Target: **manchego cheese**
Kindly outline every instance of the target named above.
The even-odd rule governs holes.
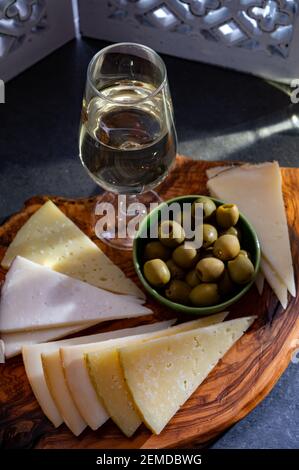
[[[19,231],[7,250],[1,264],[5,268],[9,268],[12,262],[16,256],[21,256],[39,264],[47,266],[54,270],[86,282],[92,285],[118,293],[135,295],[141,298],[145,297],[142,291],[103,253],[101,249],[82,232],[50,199],[39,209],[35,212]]]
[[[218,362],[231,347],[243,334],[253,322],[256,317],[246,317],[173,335],[123,347],[119,349],[120,360],[124,373],[125,379],[136,406],[144,422],[154,433],[159,434],[178,410],[204,380]]]
[[[102,401],[110,416],[127,437],[131,437],[140,425],[142,421],[132,399],[124,378],[123,372],[120,363],[117,347],[122,346],[119,341],[110,347],[86,354],[86,361],[90,376],[99,397]],[[224,320],[228,313],[224,312],[215,315],[184,323],[174,326],[165,330],[150,334],[147,338],[143,336],[139,338],[128,337],[125,344],[136,344],[155,338],[173,335],[185,331],[218,323]]]

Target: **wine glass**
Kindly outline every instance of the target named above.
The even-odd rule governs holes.
[[[162,201],[152,189],[162,182],[167,175],[176,157],[177,142],[173,116],[173,109],[168,85],[166,67],[160,56],[153,50],[143,45],[132,43],[120,43],[106,47],[94,56],[89,65],[80,125],[79,145],[81,162],[94,181],[106,191],[98,200],[102,208],[110,204],[114,210],[113,220],[109,220],[108,226],[98,234],[105,243],[121,249],[132,249],[133,235],[123,230],[134,215],[145,216],[151,204]],[[96,211],[97,217],[108,215],[100,209]]]

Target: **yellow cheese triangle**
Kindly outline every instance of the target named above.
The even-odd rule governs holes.
[[[96,351],[86,354],[86,360],[91,380],[100,399],[103,403],[109,415],[127,437],[132,436],[142,422],[140,417],[136,409],[124,379],[123,372],[120,363],[117,348],[119,345],[116,344],[109,348]],[[223,321],[228,313],[224,312],[212,316],[181,324],[149,335],[149,339],[172,335],[195,328],[203,327]],[[146,341],[146,338],[127,338],[127,344],[136,344]]]
[[[140,344],[126,346],[119,350],[121,364],[123,368],[125,379],[136,406],[145,423],[154,433],[159,434],[173,416],[203,381],[219,360],[243,334],[253,322],[256,317],[247,317],[193,330],[168,337],[157,339]]]
[[[250,221],[256,229],[261,245],[262,252],[265,259],[286,286],[291,295],[295,296],[296,292],[288,229],[282,191],[281,173],[277,162],[254,165],[243,165],[238,167],[234,167],[213,177],[208,181],[207,186],[211,194],[220,199],[237,204],[239,208]]]
[[[52,201],[48,201],[36,212],[30,218],[19,231],[7,250],[1,264],[4,268],[9,268],[15,256],[21,256],[39,264],[47,266],[54,270],[86,282],[95,286],[118,293],[132,294],[144,299],[144,293],[102,252],[100,248],[87,237]]]

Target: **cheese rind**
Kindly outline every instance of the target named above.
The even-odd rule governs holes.
[[[286,216],[282,192],[282,181],[279,166],[277,162],[254,165],[244,165],[237,167],[233,167],[215,176],[208,181],[207,186],[211,194],[216,197],[227,201],[236,203],[245,216],[251,221],[257,232],[261,245],[262,253],[265,259],[281,280],[285,284],[291,295],[295,296],[296,292],[289,236]],[[271,279],[267,279],[270,285],[271,285]]]
[[[120,363],[116,343],[114,346],[86,354],[86,361],[89,374],[98,396],[103,403],[110,416],[127,437],[131,437],[140,425],[142,421],[132,399],[124,378],[123,372]],[[220,322],[224,320],[228,313],[224,312],[219,314],[174,326],[165,330],[150,334],[147,338],[143,337],[137,338],[127,338],[126,344],[137,344],[146,340],[161,337],[172,335],[195,328],[202,327]]]
[[[35,262],[49,267],[54,270],[86,282],[95,286],[118,293],[135,295],[141,298],[145,298],[144,293],[102,252],[100,248],[85,235],[50,199],[40,209],[35,212],[19,231],[7,250],[1,264],[4,268],[9,268],[15,256],[21,256]]]
[[[91,323],[53,328],[44,329],[31,331],[23,331],[14,333],[2,334],[1,337],[4,342],[5,346],[5,354],[6,358],[10,358],[16,356],[22,352],[22,347],[40,343],[42,343],[62,338],[78,332],[84,329],[86,329],[94,325],[96,323],[92,322]]]
[[[151,314],[151,310],[141,305],[142,300],[128,295],[118,295],[90,285],[86,283],[57,272],[21,257],[16,257],[7,275],[1,292],[0,309],[0,331],[9,333],[15,331],[41,329],[59,326],[80,324],[93,321],[98,322],[121,318],[127,318]]]
[[[161,322],[153,324],[113,331],[63,340],[49,343],[37,344],[23,347],[22,353],[26,374],[34,394],[44,413],[56,428],[64,422],[48,388],[44,375],[41,357],[42,353],[48,353],[56,351],[61,347],[71,345],[82,344],[90,342],[99,342],[127,335],[140,334],[169,326],[170,322]]]
[[[261,269],[264,275],[284,309],[287,307],[288,301],[288,294],[287,287],[281,281],[278,275],[277,274],[271,267],[264,257],[262,255],[261,260]]]
[[[120,348],[119,353],[126,381],[138,410],[142,416],[144,422],[154,433],[159,434],[173,416],[203,381],[221,358],[242,335],[253,322],[255,317],[245,317],[181,333],[174,335]]]

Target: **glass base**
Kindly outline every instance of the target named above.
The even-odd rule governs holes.
[[[133,242],[138,226],[143,218],[156,206],[163,201],[155,191],[149,191],[138,195],[123,195],[106,192],[97,199],[95,210],[95,232],[98,238],[111,247],[123,250],[132,250]]]

